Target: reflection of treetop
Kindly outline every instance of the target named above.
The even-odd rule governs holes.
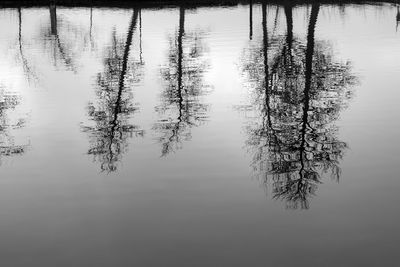
[[[162,145],[162,155],[165,155],[177,149],[181,146],[182,139],[187,140],[191,138],[190,128],[198,125],[207,119],[207,114],[208,106],[200,101],[201,96],[206,92],[207,87],[203,82],[203,77],[208,67],[206,60],[204,57],[205,49],[202,39],[202,32],[197,31],[185,33],[184,26],[184,9],[180,8],[180,13],[179,28],[173,37],[169,37],[168,65],[161,68],[161,75],[166,85],[161,97],[162,104],[155,109],[162,115],[162,119],[153,127],[162,134],[159,140]]]
[[[311,11],[306,43],[293,37],[290,26],[285,36],[270,40],[279,44],[271,46],[267,34],[266,20],[264,18],[263,33],[263,44],[261,48],[252,49],[247,52],[249,61],[244,63],[244,70],[250,80],[250,85],[254,87],[255,103],[262,119],[257,123],[248,127],[249,137],[247,144],[254,153],[253,168],[266,178],[271,177],[273,197],[286,200],[289,206],[295,208],[299,207],[308,208],[308,198],[315,193],[322,174],[330,171],[334,179],[339,179],[340,174],[339,161],[342,157],[347,144],[337,139],[337,128],[333,123],[338,119],[340,111],[346,106],[347,100],[352,96],[350,88],[356,81],[356,77],[351,74],[351,66],[334,60],[332,50],[326,42],[314,42],[314,34],[319,8],[319,4],[314,4]]]
[[[134,60],[131,62],[129,61],[133,35],[136,25],[138,16],[138,12],[136,9],[133,13],[131,23],[125,41],[118,38],[115,31],[113,33],[111,46],[107,47],[104,60],[104,71],[98,74],[96,79],[97,85],[96,94],[99,99],[97,105],[90,103],[88,107],[89,118],[94,122],[94,126],[85,127],[85,131],[89,132],[90,136],[91,147],[87,153],[94,156],[95,160],[100,161],[102,171],[116,171],[118,162],[121,160],[121,155],[126,151],[128,143],[128,138],[134,135],[143,135],[143,131],[128,121],[138,108],[133,102],[133,95],[128,85],[139,81],[141,73],[138,69],[142,65]]]

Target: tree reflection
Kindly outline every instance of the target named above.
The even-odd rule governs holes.
[[[207,87],[203,82],[203,77],[207,67],[207,63],[204,57],[205,48],[202,41],[202,36],[201,32],[197,31],[185,33],[185,8],[180,6],[179,13],[179,27],[174,36],[170,38],[169,42],[168,65],[161,69],[161,75],[166,85],[161,97],[162,104],[156,108],[162,118],[153,128],[162,134],[158,141],[162,144],[162,157],[173,151],[181,147],[183,140],[189,140],[191,136],[190,128],[197,126],[206,120],[207,116],[208,105],[202,103],[199,99],[206,91]]]
[[[16,94],[8,92],[0,85],[0,157],[0,162],[2,156],[8,157],[22,154],[27,150],[28,144],[21,145],[17,145],[12,134],[13,130],[21,128],[25,125],[25,120],[22,118],[16,118],[11,115],[14,115],[9,113],[15,109],[19,103],[19,98]]]
[[[43,42],[44,48],[51,58],[55,67],[61,65],[67,69],[76,73],[78,70],[78,64],[77,60],[86,46],[87,41],[91,42],[92,35],[91,26],[88,29],[77,26],[66,19],[66,15],[60,18],[58,12],[56,1],[50,1],[49,8],[49,23],[42,26],[40,30],[40,40]]]
[[[282,46],[270,46],[267,36],[266,13],[266,5],[262,5],[263,19],[263,53],[253,50],[250,63],[245,64],[245,70],[255,83],[256,103],[262,119],[259,123],[248,127],[249,139],[247,144],[254,153],[253,166],[256,172],[262,175],[265,184],[271,183],[273,198],[285,200],[289,208],[308,208],[310,198],[315,192],[323,174],[330,172],[332,177],[338,181],[340,174],[339,162],[342,158],[347,146],[345,142],[339,140],[337,136],[337,128],[334,124],[347,101],[351,96],[351,86],[356,82],[356,77],[352,75],[349,64],[342,64],[334,61],[331,49],[326,42],[315,42],[315,31],[320,5],[316,3],[311,6],[306,45],[293,37],[292,6],[285,5],[285,11],[287,30]],[[250,68],[251,62],[255,63]]]
[[[22,8],[18,6],[17,12],[18,10],[18,42],[19,52],[22,64],[22,66],[25,76],[26,77],[28,81],[32,81],[37,82],[38,78],[31,63],[30,63],[25,54],[23,46],[24,44],[22,36]]]
[[[253,5],[252,0],[250,0],[249,3],[249,39],[252,40],[253,36]]]
[[[69,45],[64,41],[61,41],[58,30],[57,9],[55,2],[51,1],[49,8],[50,16],[50,34],[52,42],[53,47],[53,51],[54,63],[57,64],[58,57],[61,58],[65,66],[70,70],[76,71],[76,67],[74,61],[74,57],[71,52],[70,46],[73,44]]]
[[[101,170],[109,172],[117,170],[118,163],[121,159],[122,154],[126,151],[129,138],[135,135],[143,136],[143,131],[139,127],[130,123],[129,119],[138,109],[133,102],[133,96],[127,84],[131,84],[138,81],[141,75],[140,69],[142,65],[141,62],[133,61],[129,61],[133,35],[137,25],[139,10],[134,10],[125,42],[117,37],[115,30],[112,36],[112,44],[107,49],[104,61],[104,72],[97,74],[97,88],[96,93],[99,99],[97,105],[90,103],[88,107],[88,115],[95,125],[88,127],[84,127],[84,130],[89,133],[91,146],[87,153],[94,156],[95,161],[100,162]]]

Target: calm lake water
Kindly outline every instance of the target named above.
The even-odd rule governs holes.
[[[396,22],[400,17],[396,5],[326,5],[282,6],[254,4],[233,7],[134,9],[41,7],[0,10],[0,227],[0,265],[5,267],[26,266],[394,266],[398,264],[400,204],[400,142],[400,32]]]

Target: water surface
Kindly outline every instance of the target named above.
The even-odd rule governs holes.
[[[255,4],[232,7],[195,8],[173,7],[158,9],[66,8],[58,6],[5,9],[0,10],[0,141],[0,252],[1,266],[336,266],[395,266],[397,262],[400,188],[398,155],[400,130],[399,114],[400,33],[397,29],[398,9],[395,5],[314,5],[285,6]]]

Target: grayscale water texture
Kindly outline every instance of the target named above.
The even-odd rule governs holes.
[[[0,253],[0,267],[34,266],[288,266],[399,266],[400,223],[400,30],[396,29],[400,16],[398,6],[390,4],[328,5],[322,4],[290,5],[288,1],[281,5],[254,4],[229,7],[107,8],[76,8],[57,6],[0,9]]]

